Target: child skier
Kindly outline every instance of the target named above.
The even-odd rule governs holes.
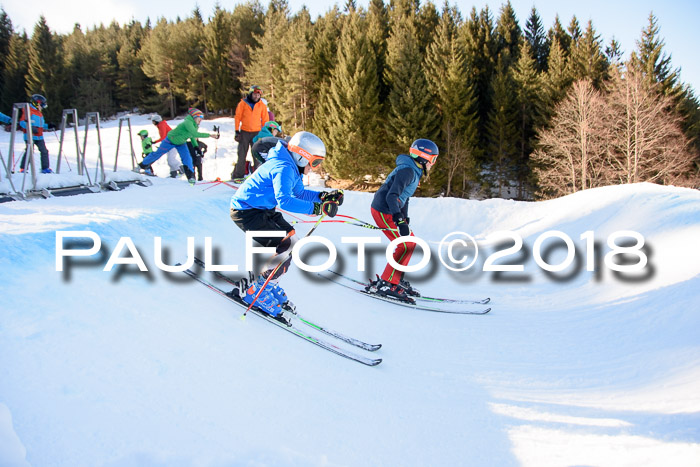
[[[288,143],[282,140],[269,152],[267,161],[244,182],[230,200],[230,217],[242,231],[287,231],[287,237],[255,237],[255,241],[264,247],[275,247],[278,256],[290,249],[295,231],[279,212],[274,209],[278,206],[288,211],[310,215],[326,215],[334,217],[343,201],[343,191],[320,192],[304,189],[302,176],[321,164],[326,154],[325,144],[315,135],[304,130],[295,134]],[[270,268],[259,276],[256,281],[252,275],[250,280],[242,279],[239,283],[229,294],[237,300],[250,304],[254,301],[257,307],[283,323],[291,326],[291,320],[283,311],[294,312],[294,307],[288,300],[285,292],[277,283],[280,277],[287,269],[291,261],[291,255],[279,267],[256,301],[255,298],[262,286],[276,268]]]
[[[409,226],[408,207],[410,197],[414,194],[422,176],[427,174],[436,161],[439,151],[435,143],[426,139],[417,139],[412,144],[409,151],[409,155],[401,154],[396,159],[396,168],[390,173],[385,182],[374,195],[371,207],[371,212],[377,226],[383,229],[384,234],[391,240],[401,237],[413,235]],[[369,292],[406,302],[413,303],[411,295],[421,296],[407,281],[402,280],[403,273],[395,269],[388,263],[381,277],[377,276],[377,280],[371,281],[366,290]],[[394,250],[393,257],[396,263],[406,266],[409,262],[415,247],[415,243],[402,243]]]
[[[46,123],[42,112],[47,106],[47,100],[43,95],[37,94],[33,94],[30,99],[29,116],[25,115],[25,112],[23,108],[19,123],[20,127],[25,134],[24,138],[27,145],[20,164],[20,171],[24,172],[27,168],[28,163],[27,158],[29,151],[29,145],[32,144],[36,146],[41,155],[41,172],[45,174],[53,173],[50,168],[49,153],[44,140],[43,131],[49,129]],[[27,123],[28,120],[32,131],[32,143],[28,142]]]
[[[142,168],[147,175],[153,175],[150,165],[159,159],[159,158],[173,148],[177,149],[184,167],[184,170],[190,184],[196,183],[194,176],[194,171],[190,154],[186,144],[188,139],[191,141],[193,146],[197,146],[196,139],[206,137],[219,138],[216,134],[203,133],[198,131],[199,124],[203,118],[203,113],[199,110],[194,108],[190,108],[183,122],[179,124],[176,128],[170,131],[157,150],[148,155],[138,166],[141,170]]]
[[[148,131],[144,129],[138,132],[139,137],[141,138],[142,152],[142,158],[144,158],[153,152],[152,145],[153,144],[152,140],[148,135]]]

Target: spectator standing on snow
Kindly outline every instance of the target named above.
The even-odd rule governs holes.
[[[30,110],[29,123],[32,133],[32,143],[39,151],[41,155],[41,172],[45,174],[53,173],[50,168],[49,153],[46,147],[43,135],[43,131],[51,128],[46,123],[42,112],[47,106],[47,100],[43,95],[37,94],[33,94],[30,99],[29,112]],[[29,152],[29,146],[27,128],[27,123],[28,119],[23,108],[19,123],[20,127],[24,133],[24,138],[27,145],[20,164],[20,172],[24,172],[27,168],[27,156]]]
[[[232,180],[242,179],[246,174],[246,161],[247,153],[253,139],[269,119],[268,110],[265,104],[261,101],[262,89],[258,85],[254,85],[249,88],[249,93],[238,103],[235,114],[235,140],[238,144],[237,160],[231,176]]]
[[[288,143],[282,140],[270,151],[267,162],[246,179],[231,199],[230,210],[231,219],[242,231],[287,231],[287,237],[255,237],[254,240],[262,246],[276,248],[277,257],[290,249],[295,231],[276,208],[292,212],[310,215],[326,215],[334,217],[343,201],[343,191],[319,192],[305,189],[302,180],[302,176],[321,164],[326,154],[325,144],[314,134],[303,131],[295,134]],[[268,269],[256,279],[241,280],[228,295],[250,305],[255,299],[255,306],[280,321],[290,325],[290,319],[282,312],[295,310],[284,291],[277,283],[281,275],[285,273],[291,262],[291,255],[278,267]],[[270,281],[256,300],[255,298],[269,276]]]
[[[179,124],[176,128],[170,131],[157,150],[148,155],[138,166],[141,170],[142,168],[147,175],[153,175],[151,164],[158,160],[159,158],[173,148],[177,150],[180,156],[184,169],[186,175],[190,184],[195,184],[194,172],[191,156],[186,144],[187,140],[191,141],[193,146],[197,147],[197,138],[212,137],[216,139],[219,135],[200,132],[198,128],[203,118],[203,113],[199,110],[195,108],[190,108],[183,122]]]
[[[155,144],[162,142],[167,136],[167,135],[172,129],[165,120],[164,121],[160,115],[156,114],[151,119],[153,123],[157,128],[159,132],[159,139],[153,142]],[[180,172],[180,163],[178,160],[178,154],[177,149],[173,148],[168,151],[167,156],[168,165],[170,170],[170,178],[176,178]]]
[[[409,155],[401,154],[396,158],[396,167],[389,175],[384,183],[375,194],[371,206],[371,212],[376,224],[391,241],[397,238],[413,235],[409,226],[408,208],[410,197],[414,194],[422,176],[427,174],[436,161],[439,151],[435,143],[426,139],[417,139],[412,144],[409,151]],[[421,296],[407,281],[403,280],[403,273],[395,269],[388,263],[381,277],[377,276],[377,280],[371,281],[367,288],[368,292],[407,302],[414,303],[410,295]],[[405,242],[398,245],[393,254],[395,262],[404,266],[408,265],[415,247],[414,243]]]

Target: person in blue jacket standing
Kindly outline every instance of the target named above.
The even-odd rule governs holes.
[[[375,194],[371,206],[371,212],[376,224],[390,240],[413,235],[409,226],[408,210],[410,197],[414,194],[422,176],[427,174],[436,161],[439,151],[435,143],[427,139],[417,139],[412,143],[408,155],[400,154],[396,160],[396,167],[389,175],[384,183]],[[395,269],[391,264],[387,264],[382,275],[368,285],[366,291],[390,298],[411,303],[415,302],[410,296],[421,296],[418,292],[409,285],[408,281],[403,280],[403,273]],[[398,245],[393,254],[395,262],[404,266],[408,265],[415,247],[414,243],[404,243]]]
[[[43,95],[37,94],[33,94],[30,99],[30,116],[26,117],[24,109],[19,122],[20,127],[25,134],[24,138],[27,145],[20,164],[20,171],[23,172],[27,169],[28,162],[26,157],[29,152],[29,146],[27,128],[28,120],[32,131],[32,139],[33,143],[39,151],[41,156],[41,172],[47,175],[51,173],[49,158],[49,153],[44,140],[43,131],[50,128],[45,122],[42,110],[47,107],[47,100]]]
[[[230,217],[242,231],[287,231],[286,237],[255,237],[254,240],[262,246],[276,248],[277,256],[290,249],[295,231],[276,208],[291,212],[312,215],[326,215],[334,217],[343,201],[343,190],[320,192],[305,189],[302,177],[321,164],[326,156],[326,148],[321,139],[309,132],[302,131],[295,134],[288,142],[281,140],[268,154],[267,162],[246,179],[230,200]],[[268,269],[257,278],[243,279],[229,293],[233,298],[249,304],[255,301],[255,306],[287,325],[291,325],[290,319],[283,311],[294,312],[294,307],[288,299],[285,292],[278,284],[279,277],[286,271],[291,261],[291,255],[280,267]],[[267,278],[276,270],[274,275],[259,297],[254,300]]]

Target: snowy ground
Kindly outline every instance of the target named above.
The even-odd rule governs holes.
[[[210,236],[220,264],[245,266],[244,237],[228,218],[228,202],[233,190],[224,184],[188,185],[184,180],[156,178],[152,187],[131,186],[121,191],[0,204],[0,465],[69,466],[200,465],[446,465],[700,465],[700,246],[700,192],[645,184],[594,189],[552,201],[533,203],[498,200],[414,199],[410,212],[412,229],[438,253],[438,242],[450,232],[465,231],[478,239],[480,258],[468,272],[451,273],[436,260],[408,278],[426,294],[492,299],[493,312],[484,316],[457,316],[415,311],[374,301],[292,267],[281,283],[307,317],[369,342],[383,343],[381,365],[371,368],[346,360],[309,344],[253,316],[241,321],[241,310],[201,286],[155,268],[153,237],[163,237],[164,260],[171,265],[186,258],[188,236],[200,251]],[[608,237],[618,230],[633,230],[644,236],[649,263],[640,273],[617,276],[603,263]],[[339,246],[335,268],[360,279],[383,268],[383,250],[371,247],[366,272],[357,272],[355,250],[341,245],[342,236],[376,236],[375,231],[329,222],[315,232]],[[553,229],[567,234],[576,246],[575,264],[561,272],[546,275],[533,259],[536,238]],[[56,231],[93,231],[105,247],[100,255],[69,260],[65,272],[56,272]],[[490,236],[501,230],[522,236],[524,249],[495,263],[525,264],[523,272],[483,272],[485,258],[504,247]],[[150,270],[146,274],[131,266],[102,271],[121,237],[130,237]],[[205,159],[205,179],[229,175],[235,147],[225,119],[216,159]],[[369,220],[370,193],[349,193],[340,213]],[[593,231],[599,246],[595,272],[586,271],[585,231]],[[103,141],[116,141],[116,124],[103,124]],[[546,257],[550,265],[562,262],[566,254],[560,247]],[[309,263],[319,264],[327,258],[322,251],[307,255]],[[145,117],[135,118],[134,131],[151,127]],[[156,174],[166,174],[164,159],[156,164]],[[312,224],[297,224],[301,236]]]

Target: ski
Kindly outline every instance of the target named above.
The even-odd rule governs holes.
[[[490,303],[490,298],[485,298],[480,300],[462,299],[442,298],[421,296],[419,297],[411,296],[417,301],[422,301],[436,303],[448,303],[471,304],[479,304],[484,305]],[[358,280],[332,270],[327,271],[337,276],[354,283],[363,286],[364,289],[368,284]]]
[[[380,349],[382,345],[380,344],[370,344],[355,338],[347,336],[339,332],[327,328],[315,323],[299,314],[295,311],[292,316],[295,316],[304,324],[323,333],[362,349],[370,351],[376,351]],[[236,285],[234,281],[219,271],[211,271],[215,276],[233,285]],[[195,256],[195,263],[203,268],[206,266],[204,262]]]
[[[249,312],[259,317],[317,346],[343,357],[363,364],[369,366],[375,366],[382,362],[382,359],[374,359],[361,356],[345,350],[328,342],[309,335],[293,325],[289,326],[275,319],[254,307]],[[188,269],[183,272],[216,293],[227,299],[231,302],[243,308],[247,308],[248,304],[236,301],[234,298],[226,294],[226,292],[210,282],[204,279],[192,271]]]
[[[365,285],[360,282],[355,285],[360,285],[363,287],[358,287],[342,282],[336,277],[326,275],[318,273],[319,276],[363,295],[386,302],[418,310],[443,313],[452,314],[459,314],[482,315],[489,313],[492,308],[488,308],[481,310],[448,309],[424,305],[414,304],[370,293],[364,289]],[[411,297],[415,299],[420,297]]]

